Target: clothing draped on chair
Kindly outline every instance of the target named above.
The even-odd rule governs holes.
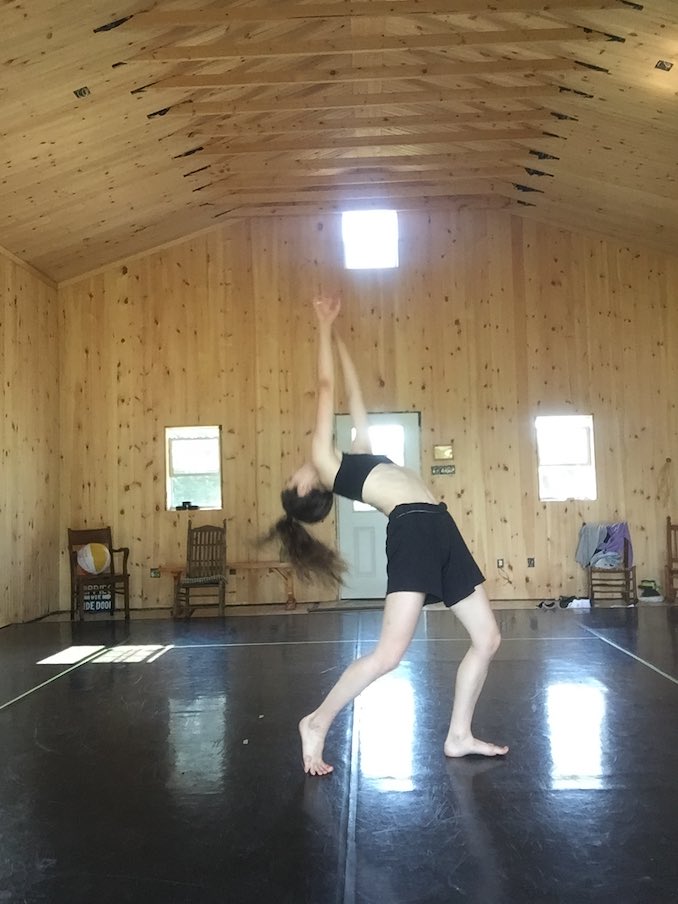
[[[637,604],[636,568],[633,562],[633,551],[630,533],[627,522],[583,524],[580,530],[575,559],[582,567],[587,568],[589,597],[592,607],[597,599],[621,599],[627,604]]]
[[[614,523],[596,523],[584,524],[580,530],[579,541],[575,558],[578,563],[584,567],[592,566],[600,568],[613,568],[624,564],[625,542],[628,541],[628,566],[633,565],[633,552],[630,534],[627,522],[616,522]]]
[[[202,600],[206,597],[216,597],[217,601],[211,605],[218,605],[220,615],[224,615],[227,578],[226,549],[226,519],[222,526],[206,525],[194,528],[191,521],[188,522],[187,537],[187,558],[185,572],[175,581],[174,617],[183,616],[188,619],[197,605],[206,605]]]

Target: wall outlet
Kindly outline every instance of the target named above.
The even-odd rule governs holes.
[[[504,568],[504,560],[503,558],[499,558],[495,561],[497,561],[497,567],[500,568]]]
[[[533,557],[528,557],[527,562],[527,566],[530,567],[535,567],[535,558]]]
[[[150,577],[153,578],[159,578],[160,576],[160,569],[156,567],[152,567],[150,570]]]

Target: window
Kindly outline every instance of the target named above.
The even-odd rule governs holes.
[[[342,237],[344,245],[345,265],[346,269],[382,269],[398,267],[398,227],[397,212],[393,210],[368,210],[364,211],[349,211],[342,213]]]
[[[166,471],[167,509],[171,510],[185,503],[189,503],[203,509],[222,509],[220,427],[216,426],[200,427],[166,427]]]
[[[593,500],[597,498],[593,433],[593,418],[589,415],[574,415],[570,416],[540,416],[535,419],[537,439],[539,486],[540,501],[562,501],[570,499]]]

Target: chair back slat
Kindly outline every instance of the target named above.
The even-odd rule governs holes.
[[[670,516],[667,519],[667,551],[669,563],[673,566],[678,566],[678,523],[672,523]]]
[[[188,578],[202,578],[214,575],[224,575],[226,566],[226,523],[224,519],[223,526],[206,525],[194,528],[189,520],[187,539],[187,564],[186,573]]]
[[[672,603],[676,601],[678,594],[677,583],[678,585],[678,523],[672,522],[671,516],[667,516],[666,523],[667,538],[665,574],[665,595],[668,601]]]

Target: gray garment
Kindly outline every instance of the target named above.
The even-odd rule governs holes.
[[[599,568],[606,568],[610,569],[622,567],[622,558],[619,553],[607,551],[602,551],[594,554],[590,563],[592,567]]]
[[[591,564],[591,560],[596,550],[605,538],[607,531],[607,525],[604,523],[588,523],[581,526],[575,558],[578,564],[585,568]]]

